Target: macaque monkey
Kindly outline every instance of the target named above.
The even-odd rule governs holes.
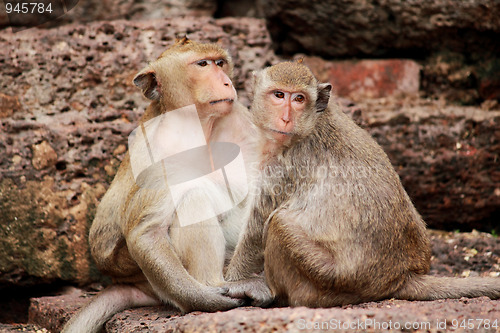
[[[97,332],[112,315],[125,309],[133,307],[158,305],[163,303],[172,304],[184,312],[197,310],[210,312],[229,309],[242,305],[244,300],[225,295],[228,289],[224,286],[223,267],[234,251],[240,230],[244,224],[245,202],[227,212],[192,225],[180,226],[179,221],[170,191],[165,185],[160,167],[146,174],[138,186],[132,171],[130,149],[122,163],[111,185],[98,207],[89,235],[90,249],[98,268],[113,279],[113,284],[101,292],[87,305],[76,314],[65,327],[64,332]],[[231,81],[233,65],[228,53],[216,44],[200,44],[184,38],[178,40],[157,59],[136,75],[133,82],[151,102],[140,122],[141,126],[150,120],[167,112],[191,105],[195,105],[206,142],[232,142],[240,147],[246,159],[250,157],[253,145],[252,125],[247,118],[248,110],[236,101],[236,92]],[[181,204],[189,204],[197,210],[211,212],[221,196],[219,189],[227,186],[222,182],[210,179],[206,188],[188,188],[181,198]],[[177,135],[165,133],[171,147],[178,147],[195,134],[188,132]],[[184,119],[173,119],[180,122]]]
[[[495,299],[500,297],[500,278],[449,278],[428,276],[431,252],[424,221],[417,212],[383,150],[366,132],[340,111],[338,106],[330,100],[331,84],[319,83],[306,66],[298,62],[284,62],[263,70],[256,75],[251,113],[255,124],[260,129],[262,162],[253,210],[226,272],[225,278],[230,281],[244,279],[264,270],[266,280],[278,305],[287,306],[329,307],[392,298],[414,300],[486,296]],[[235,296],[242,292],[238,289],[228,294]]]

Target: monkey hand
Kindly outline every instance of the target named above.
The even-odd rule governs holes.
[[[228,289],[224,286],[219,287],[206,287],[200,297],[189,297],[189,304],[180,304],[181,310],[186,313],[194,311],[214,312],[219,311],[224,311],[245,305],[245,301],[238,297],[233,297],[228,294]]]
[[[238,281],[226,282],[222,287],[227,289],[226,295],[237,298],[250,300],[250,304],[253,306],[264,307],[269,305],[274,299],[271,291],[265,282],[265,278],[260,276],[252,277],[242,280]]]

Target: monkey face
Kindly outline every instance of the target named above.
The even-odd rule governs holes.
[[[187,72],[190,79],[190,86],[196,102],[196,105],[201,117],[210,116],[221,116],[225,115],[231,111],[233,103],[237,98],[235,89],[228,74],[229,70],[228,60],[219,54],[215,54],[208,56],[191,58],[187,66]]]
[[[308,104],[309,97],[304,91],[295,91],[292,89],[285,89],[272,89],[265,94],[266,103],[269,105],[269,115],[272,119],[268,122],[269,130],[275,140],[284,144],[288,143],[291,139],[295,132],[297,121],[302,115]]]
[[[289,147],[296,142],[312,133],[321,114],[327,107],[330,95],[331,85],[319,83],[308,68],[300,63],[284,62],[254,73],[254,98],[251,108],[254,123],[261,129],[269,147],[273,154],[284,148]]]
[[[278,146],[283,147],[287,147],[295,140],[303,136],[306,127],[313,127],[315,119],[314,104],[316,98],[315,89],[304,89],[300,86],[287,85],[270,81],[265,73],[261,73],[256,79],[254,89],[254,98],[252,106],[252,112],[255,124],[264,132],[264,135]]]
[[[188,105],[195,104],[201,118],[218,118],[227,114],[232,110],[233,103],[236,99],[236,92],[230,78],[233,66],[230,58],[226,52],[216,44],[201,44],[190,41],[181,41],[165,51],[156,61],[151,63],[135,77],[134,84],[139,87],[147,98],[159,101],[165,111],[169,111],[175,108],[180,108]]]

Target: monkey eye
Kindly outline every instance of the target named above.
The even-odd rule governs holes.
[[[225,60],[221,59],[217,59],[219,60],[215,60],[215,64],[219,67],[223,67],[225,63]]]
[[[204,67],[210,64],[211,62],[211,60],[207,60],[203,59],[205,60],[200,60],[197,62],[197,66],[198,65],[202,67]]]
[[[283,92],[279,91],[275,91],[274,94],[274,96],[280,99],[284,98],[284,94],[285,95]]]
[[[305,98],[304,96],[299,94],[300,95],[298,95],[293,99],[296,101],[300,103],[304,102]]]

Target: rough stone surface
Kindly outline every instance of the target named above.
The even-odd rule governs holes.
[[[389,300],[331,309],[283,308],[277,309],[244,308],[212,314],[196,312],[183,316],[176,310],[166,307],[151,307],[128,310],[114,316],[106,325],[106,332],[268,332],[272,331],[287,332],[295,332],[305,325],[312,325],[316,322],[335,320],[356,322],[371,319],[380,323],[431,322],[431,332],[437,331],[437,321],[446,322],[449,329],[455,323],[470,319],[479,319],[500,320],[500,301],[492,301],[485,297],[475,299],[445,300],[429,302],[412,302],[396,300]],[[500,277],[500,239],[484,233],[457,233],[429,230],[432,244],[431,274],[441,276],[483,276]],[[57,332],[62,324],[95,294],[77,291],[61,296],[32,299],[29,315],[29,323]]]
[[[165,0],[143,1],[138,0],[122,1],[110,0],[100,1],[81,1],[65,15],[41,26],[48,27],[74,22],[85,22],[121,19],[148,20],[168,17],[213,15],[217,17],[240,16],[265,17],[273,37],[274,48],[280,53],[291,55],[298,52],[330,58],[366,57],[371,58],[409,58],[423,62],[422,87],[428,96],[445,95],[448,99],[467,105],[477,105],[486,100],[500,100],[500,81],[498,73],[500,69],[500,22],[499,18],[500,4],[497,0],[473,0],[463,1],[441,0],[437,1],[419,0],[394,0],[351,2],[340,2],[333,0],[316,2],[281,0],[237,1]],[[8,25],[8,18],[0,5],[0,28]],[[435,61],[452,56],[451,62]],[[459,59],[459,67],[454,66]]]
[[[270,32],[279,50],[287,54],[305,51],[309,54],[331,57],[366,56],[385,57],[390,53],[393,57],[397,53],[406,55],[413,58],[420,56],[431,50],[445,49],[462,53],[479,52],[485,51],[491,54],[497,54],[500,49],[500,3],[495,0],[477,0],[463,1],[441,0],[434,1],[420,0],[411,1],[397,0],[339,1],[334,0],[320,1],[294,0],[260,0],[259,4],[267,19]]]
[[[271,309],[245,308],[212,314],[200,313],[194,313],[183,316],[176,315],[169,311],[154,312],[152,308],[133,311],[127,311],[113,318],[111,322],[106,325],[107,332],[122,332],[126,331],[143,332],[259,332],[277,331],[282,332],[296,332],[318,330],[333,330],[342,332],[369,329],[377,331],[405,331],[406,325],[415,326],[423,331],[427,329],[438,329],[437,323],[447,323],[448,328],[466,318],[476,315],[494,322],[500,314],[500,302],[492,301],[487,298],[482,298],[471,300],[466,299],[428,302],[412,302],[396,300],[390,300],[377,303],[370,303],[342,308],[321,309],[295,308],[277,308]],[[475,311],[471,313],[471,305],[476,307]]]
[[[100,20],[132,19],[135,20],[146,20],[184,16],[212,16],[215,12],[217,8],[217,1],[213,0],[190,0],[186,1],[178,0],[159,0],[147,1],[133,0],[129,1],[107,0],[79,0],[73,8],[57,19],[48,21],[42,27],[48,27],[75,22],[85,23]],[[30,21],[30,17],[23,17],[18,24],[14,25],[17,28],[40,22],[40,15],[36,15]],[[0,28],[8,26],[11,26],[9,19],[2,5],[0,8]],[[71,3],[76,1],[71,1],[65,0],[65,3]]]
[[[455,230],[469,230],[473,228],[490,231],[499,229],[500,207],[500,176],[498,164],[500,159],[500,111],[486,111],[477,107],[461,107],[440,102],[407,97],[409,98],[389,98],[366,100],[350,107],[353,114],[360,110],[361,114],[358,120],[384,149],[401,178],[403,184],[418,210],[430,227],[438,229]]]
[[[418,94],[419,90],[420,76],[420,65],[414,61],[401,59],[373,60],[366,60],[326,61],[318,57],[306,57],[302,58],[306,65],[310,67],[315,76],[322,82],[328,82],[332,83],[334,92],[339,96],[350,97],[355,99],[370,98],[378,98],[401,94]]]
[[[2,93],[0,93],[0,118],[3,118],[11,116],[14,110],[22,108],[21,107],[20,103],[17,97],[13,97]]]
[[[184,315],[169,307],[149,307],[127,310],[115,315],[106,325],[106,332],[263,332],[277,331],[282,332],[298,332],[307,329],[329,329],[343,332],[364,329],[379,331],[403,331],[407,328],[423,331],[435,331],[446,328],[450,329],[455,327],[459,332],[462,321],[474,320],[475,332],[492,332],[492,327],[479,326],[480,320],[499,325],[500,309],[500,301],[483,297],[474,299],[442,300],[427,302],[416,301],[388,300],[380,302],[373,302],[339,308],[319,309],[310,309],[305,307],[260,309],[251,307],[235,309],[225,312],[209,313],[195,312]],[[78,296],[63,296],[32,299],[30,322],[54,332],[59,331],[64,322],[81,306],[89,300],[88,294]],[[342,325],[356,325],[344,329]],[[411,325],[425,325],[420,327],[415,327]]]
[[[50,332],[45,328],[41,328],[35,325],[27,324],[4,324],[0,323],[0,332],[4,333],[23,332],[47,333]]]
[[[144,309],[133,314],[129,312],[116,317],[106,327],[108,332],[121,332],[134,330],[136,332],[163,332],[171,330],[173,332],[261,332],[277,331],[282,332],[296,332],[316,330],[332,330],[344,332],[348,331],[370,329],[377,331],[405,331],[407,324],[411,328],[416,327],[422,330],[444,328],[444,326],[438,327],[438,323],[447,323],[449,329],[454,323],[459,328],[458,322],[470,316],[479,316],[492,322],[498,319],[500,312],[500,301],[492,301],[486,298],[471,300],[466,299],[428,302],[412,302],[396,300],[390,300],[377,303],[370,303],[342,308],[321,309],[295,308],[277,308],[271,309],[245,308],[212,314],[200,313],[195,313],[182,316],[176,316],[167,311],[151,314],[151,309]],[[470,309],[471,305],[477,307],[473,313]],[[483,328],[478,331],[487,331]]]
[[[18,187],[11,178],[4,179],[0,184],[0,254],[0,284],[27,285],[63,280],[85,283],[99,279],[100,275],[90,261],[86,236],[97,204],[97,198],[103,195],[105,191],[104,186],[98,183],[90,185],[84,181],[76,180],[70,184],[63,182],[57,186],[53,177],[46,176],[40,181],[26,180]]]
[[[429,97],[444,96],[450,100],[467,105],[477,105],[486,100],[500,100],[500,11],[500,3],[496,0],[471,0],[465,1],[443,0],[432,1],[424,0],[378,0],[356,1],[258,0],[258,12],[265,16],[273,41],[273,45],[277,53],[291,56],[299,52],[309,55],[317,55],[326,58],[406,58],[420,61],[424,64],[422,75],[422,88]]]
[[[49,30],[31,29],[15,33],[5,29],[0,36],[0,151],[0,284],[28,285],[41,282],[66,281],[86,284],[99,278],[99,274],[89,260],[86,236],[99,198],[103,195],[126,151],[127,135],[134,129],[148,102],[131,82],[135,74],[173,42],[176,35],[188,33],[191,39],[206,42],[217,42],[228,49],[235,61],[235,84],[243,101],[248,101],[245,83],[252,70],[263,67],[275,57],[270,48],[270,39],[262,20],[246,18],[240,19],[219,19],[186,17],[142,22],[115,21],[111,22],[97,22],[86,25],[69,25]]]
[[[500,81],[498,73],[500,72],[500,59],[494,57],[490,59],[482,59],[474,56],[472,60],[469,55],[455,52],[438,52],[427,58],[423,64],[422,71],[422,90],[429,96],[435,96],[466,105],[471,105],[478,104],[484,100],[500,100]]]
[[[432,250],[431,267],[430,274],[438,276],[458,276],[462,277],[477,276],[481,276],[500,277],[500,238],[492,236],[491,234],[474,231],[469,233],[451,232],[446,232],[435,230],[429,230],[431,241]]]

